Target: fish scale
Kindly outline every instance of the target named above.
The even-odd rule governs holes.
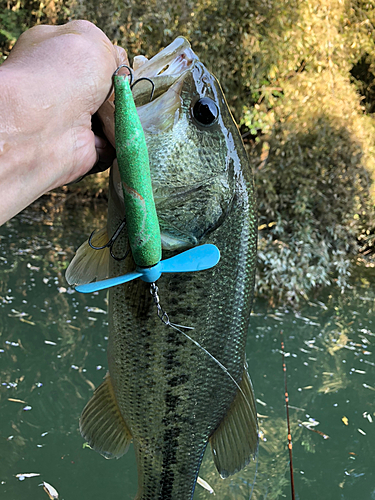
[[[187,247],[207,243],[216,244],[221,256],[217,266],[203,271],[181,274],[163,274],[157,282],[159,301],[172,323],[167,325],[161,321],[148,284],[138,279],[109,289],[109,327],[108,358],[109,374],[84,409],[80,422],[81,433],[94,449],[109,457],[121,457],[133,440],[138,470],[138,489],[136,500],[190,500],[193,495],[204,451],[210,441],[215,466],[223,478],[235,473],[244,467],[257,452],[258,432],[254,397],[245,362],[245,347],[252,302],[255,268],[257,226],[252,175],[242,141],[218,83],[192,52],[186,40],[178,39],[170,46],[156,56],[161,71],[167,64],[174,68],[172,57],[184,62],[181,76],[168,75],[173,79],[170,88],[153,101],[138,108],[147,144],[154,196],[161,232],[164,260],[177,254]],[[134,270],[135,264],[131,256],[121,262],[108,257],[110,267],[105,269],[95,251],[86,244],[79,249],[67,273],[69,283],[87,283],[106,273],[112,278]],[[118,170],[115,164],[111,169],[107,232],[111,236],[124,218],[123,194]],[[194,116],[194,105],[201,98],[208,99],[218,112],[211,126],[199,124]],[[117,255],[125,255],[128,246],[126,231],[122,231],[112,248]],[[102,117],[107,136],[112,137],[113,110],[103,107],[109,115]],[[93,239],[97,247],[105,243],[106,233],[102,231]],[[154,77],[156,64],[151,61],[142,69],[142,76],[146,76],[149,63]],[[176,331],[172,324],[193,328]]]

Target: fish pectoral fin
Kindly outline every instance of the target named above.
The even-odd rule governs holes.
[[[111,379],[108,373],[105,381],[97,388],[81,414],[80,423],[80,430],[83,437],[95,451],[97,451],[107,458],[118,458],[125,454],[129,447],[132,437],[130,432],[122,416],[117,403]]]
[[[258,449],[258,433],[257,416],[253,391],[252,384],[246,368],[245,368],[239,390],[226,415],[220,424],[209,440],[211,445],[215,465],[222,478],[225,478],[239,471],[249,463],[250,459],[255,457]]]
[[[165,250],[173,251],[177,250],[181,250],[195,246],[199,241],[194,237],[188,237],[182,234],[176,234],[172,235],[165,232],[161,231],[161,239],[162,249]]]
[[[90,247],[88,241],[85,241],[78,249],[73,259],[67,269],[65,276],[67,282],[71,285],[79,285],[89,283],[95,280],[101,280],[107,278],[109,273],[109,268],[110,252],[108,248],[105,248],[101,250],[96,250]],[[99,247],[105,245],[109,239],[106,227],[98,231],[93,235],[92,242],[93,245]]]

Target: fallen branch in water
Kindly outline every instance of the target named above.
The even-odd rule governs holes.
[[[281,337],[282,365],[284,374],[285,400],[286,412],[287,419],[288,439],[288,445],[290,464],[291,491],[292,500],[295,500],[294,477],[293,471],[292,450],[292,439],[290,427],[289,412],[289,399],[287,387],[287,383],[286,368],[284,347],[283,336],[283,332],[281,329],[280,333]]]

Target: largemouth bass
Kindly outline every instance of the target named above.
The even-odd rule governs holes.
[[[210,441],[216,466],[223,479],[240,470],[255,456],[258,445],[257,419],[253,391],[246,367],[245,346],[253,295],[257,231],[253,182],[248,160],[239,132],[230,112],[219,84],[193,52],[185,39],[179,38],[149,61],[136,61],[135,80],[147,75],[155,84],[155,97],[149,102],[150,84],[145,80],[134,87],[134,96],[147,142],[154,196],[162,234],[163,258],[167,258],[186,248],[203,243],[214,243],[219,249],[222,257],[216,267],[202,272],[164,275],[157,281],[160,303],[175,327],[161,322],[148,283],[138,280],[109,289],[109,330],[108,355],[109,373],[82,413],[80,427],[83,436],[93,448],[108,457],[120,457],[133,440],[138,470],[137,500],[188,500],[192,498],[205,448]],[[117,276],[133,270],[135,266],[131,256],[121,261],[112,258],[108,248],[96,252],[85,243],[80,247],[67,272],[67,281],[72,284],[81,284],[109,276]],[[99,247],[107,242],[124,217],[123,197],[118,169],[115,164],[111,170],[107,229],[97,232],[92,242]],[[114,143],[113,103],[109,102],[100,110],[106,136]],[[122,231],[111,250],[119,258],[128,252],[127,231]],[[187,330],[177,325],[184,325],[194,329]]]

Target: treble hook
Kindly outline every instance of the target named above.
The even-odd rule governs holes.
[[[92,239],[94,235],[95,231],[95,230],[92,232],[88,240],[88,243],[91,248],[95,250],[101,250],[105,248],[109,248],[111,257],[117,261],[121,261],[125,259],[128,255],[130,250],[130,248],[128,249],[123,257],[118,257],[114,255],[113,250],[113,246],[116,240],[123,229],[126,225],[126,219],[124,218],[123,220],[117,228],[112,236],[106,244],[102,246],[94,246],[92,243]]]
[[[153,81],[150,78],[146,77],[142,77],[133,82],[134,76],[131,68],[125,64],[121,64],[115,71],[113,75],[113,76],[117,76],[119,71],[121,68],[125,68],[129,71],[129,75],[126,75],[130,77],[130,87],[132,91],[134,87],[134,86],[141,81],[144,80],[148,81],[152,85],[152,89],[150,97],[150,101],[152,101],[154,94],[155,89],[155,85]]]

